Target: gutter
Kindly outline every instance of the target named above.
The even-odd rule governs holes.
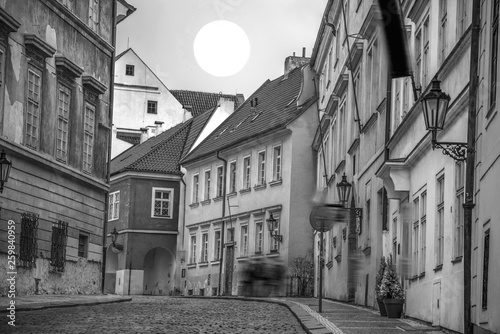
[[[108,137],[108,151],[106,173],[106,183],[108,186],[108,190],[105,194],[105,201],[104,216],[102,240],[102,253],[101,286],[101,293],[104,294],[105,272],[106,265],[107,237],[107,233],[109,202],[110,173],[112,138],[113,133],[112,129],[113,119],[114,90],[115,57],[116,35],[116,23],[117,8],[116,1],[113,1],[112,14],[112,40],[113,50],[110,57],[111,61],[110,80],[109,115],[110,129]]]
[[[222,269],[223,265],[224,243],[225,222],[226,221],[222,220],[221,235],[221,239],[219,263],[219,269],[218,292],[218,296],[221,296],[221,291]],[[226,189],[227,167],[227,160],[224,160],[226,159],[220,157],[220,151],[216,152],[217,159],[218,159],[224,162],[223,173],[224,171],[223,186],[222,184],[223,190],[222,213],[222,218],[223,220],[225,216],[225,209]]]

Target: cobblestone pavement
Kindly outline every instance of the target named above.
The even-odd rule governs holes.
[[[208,299],[135,296],[131,302],[62,308],[57,308],[20,312],[16,313],[16,327],[8,326],[6,314],[1,314],[0,333],[34,333],[38,334],[67,333],[169,333],[175,334],[190,333],[243,333],[247,334],[262,333],[305,333],[300,324],[288,308],[281,305],[263,302],[221,299]]]

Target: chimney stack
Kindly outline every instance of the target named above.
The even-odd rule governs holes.
[[[310,60],[310,58],[306,57],[306,49],[307,48],[303,47],[302,52],[302,57],[295,56],[295,52],[293,52],[293,56],[290,56],[285,59],[285,63],[284,70],[285,77],[287,77],[288,73],[292,71],[294,69],[298,67],[300,67],[306,64],[309,64]]]
[[[156,131],[156,136],[162,133],[163,131],[163,130],[162,126],[164,122],[160,121],[155,121]]]
[[[305,58],[306,51],[306,47],[303,47],[302,57]]]
[[[141,133],[140,140],[140,144],[141,144],[147,140],[149,139],[148,130],[147,128],[140,128]]]

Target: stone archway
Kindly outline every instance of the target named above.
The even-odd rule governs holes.
[[[167,295],[173,290],[174,284],[174,268],[175,260],[173,255],[168,249],[157,247],[148,251],[144,259],[144,283],[143,294],[148,295]]]
[[[117,291],[115,289],[116,283],[116,272],[118,268],[118,254],[112,251],[111,246],[109,246],[106,252],[106,261],[105,276],[104,289],[104,293],[108,293],[113,294]]]

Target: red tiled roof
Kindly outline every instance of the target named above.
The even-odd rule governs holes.
[[[193,118],[199,115],[207,110],[212,108],[217,105],[220,98],[221,97],[234,101],[235,105],[235,109],[239,107],[240,102],[239,97],[244,98],[240,95],[234,95],[215,93],[199,92],[184,90],[170,90],[170,91],[178,101],[182,104],[184,108],[191,107],[191,111]]]
[[[215,130],[201,143],[191,152],[181,160],[181,163],[186,163],[211,154],[215,154],[219,150],[236,145],[244,140],[274,131],[285,126],[290,122],[301,114],[306,108],[297,109],[297,99],[300,92],[302,81],[302,67],[293,70],[286,76],[281,76],[272,81],[268,80]],[[251,108],[251,102],[258,98],[258,104],[256,108]]]

